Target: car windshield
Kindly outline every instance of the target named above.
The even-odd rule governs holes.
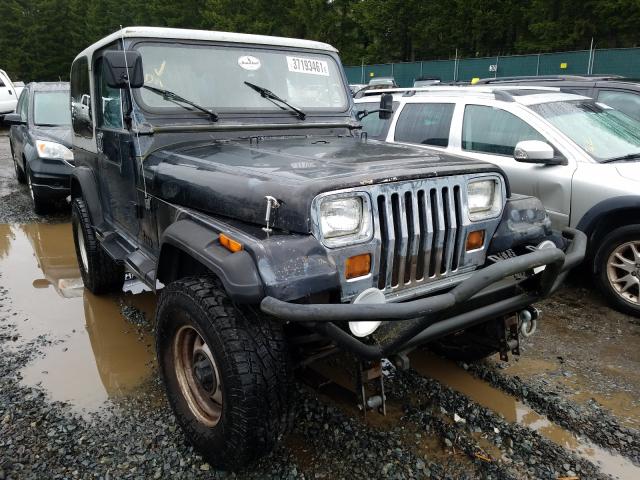
[[[217,112],[283,112],[282,107],[247,86],[247,82],[269,90],[292,105],[306,112],[345,112],[349,105],[346,88],[339,65],[330,54],[279,50],[244,46],[238,47],[165,43],[141,43],[136,48],[142,55],[145,85],[171,91],[191,101]],[[144,109],[158,113],[169,112],[177,108],[174,103],[145,89],[136,91],[136,97]]]
[[[34,124],[41,126],[62,126],[71,124],[70,105],[70,96],[69,91],[46,91],[42,92],[35,92],[34,97],[33,113],[34,119]]]
[[[640,123],[624,114],[603,104],[590,101],[561,101],[535,105],[531,106],[532,109],[556,127],[584,150],[597,161],[602,162],[633,155],[640,155]]]

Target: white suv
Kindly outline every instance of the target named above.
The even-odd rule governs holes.
[[[23,88],[13,84],[4,70],[0,70],[0,121],[7,114],[15,111],[18,99]]]
[[[432,87],[424,89],[389,90],[393,97],[393,114],[389,120],[381,119],[384,115],[368,115],[361,112],[379,109],[382,91],[354,100],[368,138],[424,146],[430,149],[491,162],[505,169],[514,192],[533,195],[541,199],[556,227],[574,226],[588,234],[590,242],[588,265],[600,289],[618,309],[640,317],[640,122],[590,98],[561,92],[557,88],[500,86],[496,87]]]

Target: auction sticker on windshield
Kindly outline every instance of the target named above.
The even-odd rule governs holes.
[[[259,59],[253,56],[241,56],[238,60],[238,65],[242,68],[246,70],[251,70],[249,71],[257,70],[261,67],[261,63]]]
[[[288,67],[289,71],[293,72],[327,76],[329,76],[329,71],[328,64],[326,61],[309,58],[287,56]]]

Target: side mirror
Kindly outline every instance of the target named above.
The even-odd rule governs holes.
[[[552,147],[546,142],[538,140],[519,141],[514,150],[514,154],[513,155],[515,160],[523,163],[527,163],[551,165],[558,165],[566,163],[563,159],[555,158],[555,153]]]
[[[142,57],[138,51],[121,51],[111,50],[104,52],[103,58],[105,79],[109,87],[116,88],[138,88],[142,87],[144,83],[144,78],[142,62]]]
[[[392,117],[393,111],[393,95],[389,93],[386,93],[381,95],[379,110],[379,119],[387,120]]]
[[[27,123],[22,119],[22,118],[20,114],[16,113],[11,113],[4,116],[4,122],[9,125],[19,125]]]

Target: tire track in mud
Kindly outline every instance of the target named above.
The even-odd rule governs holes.
[[[613,453],[597,446],[551,422],[546,416],[537,413],[507,394],[476,378],[457,365],[424,352],[415,352],[411,355],[412,370],[403,374],[418,375],[416,388],[422,388],[425,394],[432,392],[434,402],[449,412],[453,412],[475,426],[479,426],[493,442],[504,448],[505,438],[508,442],[510,455],[530,464],[545,466],[536,470],[536,478],[556,478],[563,475],[568,476],[579,475],[579,478],[611,478],[630,479],[640,478],[640,468],[619,452]],[[451,396],[451,389],[455,390]]]
[[[604,448],[613,450],[626,457],[640,467],[640,431],[621,425],[614,416],[594,402],[588,402],[584,405],[579,405],[566,399],[549,387],[542,388],[532,383],[525,383],[519,376],[509,376],[502,374],[493,368],[485,364],[477,364],[466,367],[474,376],[517,398],[528,405],[540,414],[544,414],[551,420],[571,431],[587,437],[594,443]]]

